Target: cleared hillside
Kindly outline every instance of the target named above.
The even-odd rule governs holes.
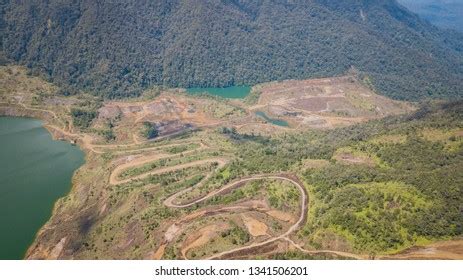
[[[358,109],[352,112],[375,118],[355,125],[319,130],[298,126],[282,127],[260,120],[247,105],[206,96],[188,96],[179,91],[166,91],[140,98],[121,101],[102,101],[95,120],[88,122],[89,104],[99,103],[90,95],[60,96],[58,87],[26,74],[24,67],[0,67],[0,115],[29,116],[40,118],[57,139],[67,139],[79,145],[86,153],[86,161],[73,178],[73,187],[69,195],[57,201],[52,217],[38,233],[26,256],[32,259],[208,259],[274,258],[279,259],[374,258],[442,258],[462,259],[461,249],[463,229],[462,203],[463,179],[463,105],[461,101],[448,103],[432,102],[412,112],[395,115],[405,102],[392,102],[363,91],[358,94],[364,99],[351,98],[351,92],[358,87],[342,80],[292,81],[263,85],[261,97],[256,106],[263,105],[273,94],[298,88],[299,95],[292,94],[292,98],[323,98],[312,94],[318,92],[336,100],[315,103],[315,107],[303,107],[315,114],[335,113],[315,111],[321,107]],[[393,115],[377,120],[375,113],[363,110],[368,107],[380,109],[381,116],[388,111]],[[251,132],[241,125],[252,122],[262,129]],[[158,135],[151,135],[146,125],[154,125]],[[375,107],[353,106],[372,102]],[[341,100],[341,90],[347,95]]]

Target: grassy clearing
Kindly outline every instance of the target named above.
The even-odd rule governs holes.
[[[217,237],[212,239],[206,244],[199,247],[195,248],[188,252],[188,256],[193,259],[198,258],[203,258],[207,256],[232,249],[238,247],[242,246],[248,243],[251,239],[251,237],[245,228],[237,224],[232,220],[228,220],[228,226],[221,231]]]
[[[459,128],[448,130],[444,130],[434,129],[428,128],[421,131],[422,137],[428,141],[442,143],[445,147],[445,149],[451,152],[456,152],[462,148],[463,142],[463,128]]]
[[[336,150],[332,158],[337,161],[349,164],[363,164],[373,166],[373,165],[381,167],[387,167],[376,154],[371,151],[367,145],[359,145],[352,147],[343,147]]]

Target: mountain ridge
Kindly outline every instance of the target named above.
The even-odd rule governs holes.
[[[261,83],[274,80],[312,78],[342,75],[353,66],[370,79],[378,92],[397,99],[416,100],[427,98],[459,98],[463,87],[463,35],[440,30],[403,8],[394,0],[358,0],[336,1],[331,0],[297,1],[272,0],[268,1],[218,1],[214,0],[200,1],[179,0],[146,2],[137,0],[119,1],[104,4],[86,0],[50,2],[42,0],[18,4],[8,0],[4,7],[2,50],[9,58],[47,75],[56,83],[68,86],[70,92],[77,88],[112,98],[137,95],[144,89],[154,85],[164,85],[172,87],[223,86]]]
[[[399,3],[403,5],[412,11],[413,11],[432,23],[443,28],[453,29],[460,32],[463,32],[463,2],[456,0],[399,0]]]

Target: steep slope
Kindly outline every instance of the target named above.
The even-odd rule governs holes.
[[[460,97],[463,84],[463,35],[445,33],[405,10],[394,0],[348,0],[344,1],[326,0],[305,1],[265,0],[253,1],[245,0],[223,1],[216,0],[194,1],[190,0],[158,1],[129,0],[100,3],[88,0],[66,0],[54,1],[36,0],[27,2],[6,1],[4,17],[3,51],[11,58],[48,75],[57,83],[68,85],[111,97],[118,97],[138,94],[141,89],[157,84],[180,87],[199,86],[225,86],[235,84],[247,84],[292,78],[297,79],[341,75],[353,66],[368,77],[379,92],[394,98],[415,100],[425,97]]]

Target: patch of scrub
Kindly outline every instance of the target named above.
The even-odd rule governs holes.
[[[345,240],[351,246],[354,251],[363,252],[368,252],[372,254],[391,254],[416,244],[423,237],[414,230],[415,225],[413,221],[421,219],[432,204],[415,186],[401,182],[387,181],[385,182],[369,182],[357,184],[349,184],[334,191],[330,200],[326,205],[318,206],[316,221],[323,225],[312,233],[311,243],[320,245],[324,240],[316,240],[315,237],[328,231]],[[333,236],[328,236],[325,242],[333,241]],[[327,248],[333,248],[333,244]]]
[[[306,159],[302,161],[302,165],[304,168],[311,169],[316,169],[325,167],[329,165],[331,163],[327,160],[317,159]]]
[[[284,121],[285,120],[275,119],[271,118],[267,116],[264,112],[260,111],[259,111],[255,113],[256,115],[257,116],[274,125],[285,127],[287,127],[289,126],[288,122]]]
[[[446,149],[450,151],[457,151],[461,146],[463,142],[463,129],[459,128],[448,130],[443,130],[427,128],[421,131],[422,136],[425,140],[433,142],[439,142],[443,143]]]
[[[363,151],[361,151],[353,147],[342,147],[335,151],[333,158],[337,161],[344,164],[359,164],[371,166],[379,166],[386,167],[376,155]]]
[[[192,95],[206,93],[212,95],[230,99],[240,99],[244,98],[248,96],[251,90],[251,87],[247,86],[231,86],[233,87],[218,88],[214,87],[200,88],[188,88],[187,91],[188,94],[194,94]]]

